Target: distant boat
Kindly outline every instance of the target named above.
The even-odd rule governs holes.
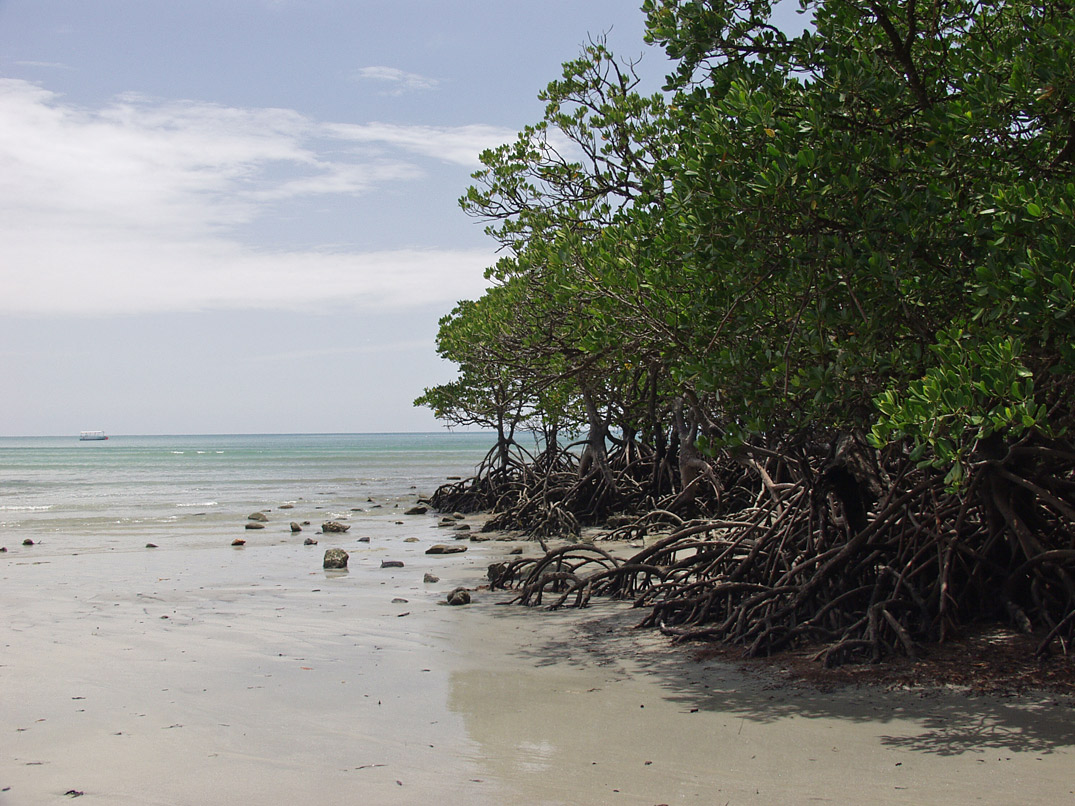
[[[108,436],[102,431],[82,431],[79,436],[80,441],[92,441],[107,440]]]

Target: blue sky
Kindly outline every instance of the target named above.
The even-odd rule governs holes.
[[[483,270],[494,261],[493,244],[457,206],[481,149],[503,142],[542,114],[536,94],[591,35],[606,33],[613,51],[642,60],[655,85],[666,70],[663,54],[642,44],[643,16],[632,0],[568,2],[353,0],[0,0],[0,378],[0,435],[66,434],[93,428],[116,434],[431,430],[439,427],[429,412],[410,406],[423,387],[448,380],[454,372],[434,354],[435,326],[457,300],[481,294]]]

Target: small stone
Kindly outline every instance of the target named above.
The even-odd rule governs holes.
[[[427,549],[425,554],[429,555],[448,554],[461,553],[467,551],[468,547],[464,545],[454,545],[436,544]]]
[[[423,515],[428,512],[428,508],[424,506],[413,506],[404,512],[405,515]]]
[[[278,509],[283,510],[293,509],[295,505],[291,504],[285,504],[280,506],[279,505]]]
[[[368,536],[358,537],[357,542],[364,543],[370,543],[370,537]]]
[[[510,555],[522,555],[524,550],[520,547],[516,547],[507,553]]]
[[[491,536],[486,534],[472,533],[469,538],[471,542],[487,542],[493,540]]]
[[[439,577],[431,573],[425,573],[423,578],[423,582],[431,584],[439,582]]]
[[[404,567],[404,562],[396,560],[382,560],[381,564],[381,568],[400,568]]]
[[[302,528],[300,524],[296,522],[290,522],[290,529],[292,533],[297,533],[302,531]]]
[[[343,524],[337,521],[329,521],[322,524],[322,531],[325,533],[342,533],[347,531],[351,528],[349,524]]]
[[[364,511],[360,508],[351,508],[350,511],[353,512],[361,512]]]
[[[324,555],[323,564],[323,568],[328,569],[346,569],[347,567],[349,556],[343,549],[337,548],[327,549]]]
[[[264,529],[265,527],[264,523],[251,521],[245,524],[245,529],[250,530],[255,530]]]
[[[469,592],[464,588],[457,588],[447,595],[447,604],[454,606],[467,605],[472,601]]]
[[[404,598],[397,597],[392,599],[392,603],[398,604],[401,603],[408,603],[408,600]]]
[[[462,523],[464,524],[458,524],[453,527],[453,531],[470,531],[471,527],[469,524]]]
[[[34,546],[34,542],[31,538],[27,538],[22,541],[22,545],[25,546]]]
[[[463,520],[465,517],[465,515],[459,512],[456,512],[451,515],[451,519],[458,520]]]
[[[308,536],[304,541],[304,545],[310,546],[311,545],[317,545],[318,541]]]
[[[408,537],[410,538],[406,538],[403,542],[408,543],[412,543],[419,542],[419,539],[415,537]]]
[[[148,543],[144,545],[147,548],[158,548],[157,544],[152,543]]]
[[[264,513],[260,512],[256,512],[248,515],[248,520],[260,522],[268,522],[268,517]]]
[[[231,545],[234,547],[240,547],[245,545],[246,541],[240,538],[237,538],[232,541]]]

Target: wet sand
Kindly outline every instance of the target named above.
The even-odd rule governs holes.
[[[671,650],[660,636],[626,629],[639,615],[616,605],[550,613],[498,606],[505,594],[476,592],[471,606],[447,607],[443,597],[456,585],[478,586],[488,564],[512,544],[475,543],[465,555],[426,556],[424,550],[446,533],[409,520],[394,537],[386,534],[365,545],[343,535],[306,548],[299,539],[252,537],[245,548],[185,546],[63,554],[44,546],[12,547],[0,557],[0,638],[0,806],[69,802],[68,791],[83,792],[78,803],[139,804],[424,804],[511,804],[1074,803],[1075,719],[1070,702],[1047,697],[987,698],[951,693],[852,689],[827,693],[766,681],[718,661],[698,662],[689,651]],[[321,570],[324,548],[342,546],[352,555],[347,573]],[[403,559],[405,568],[380,568],[382,559]],[[422,582],[426,570],[441,576],[436,584]],[[405,533],[419,536],[419,543],[399,543]]]

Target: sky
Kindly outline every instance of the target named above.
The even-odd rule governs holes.
[[[495,261],[495,244],[458,207],[481,150],[508,141],[543,114],[537,94],[592,36],[606,35],[612,52],[641,61],[654,89],[668,69],[663,53],[644,44],[639,0],[186,0],[0,0],[0,436],[61,435],[98,428],[112,434],[295,433],[428,431],[442,428],[429,411],[411,406],[423,388],[452,379],[455,369],[435,355],[436,322],[459,301],[482,294],[484,270]]]

